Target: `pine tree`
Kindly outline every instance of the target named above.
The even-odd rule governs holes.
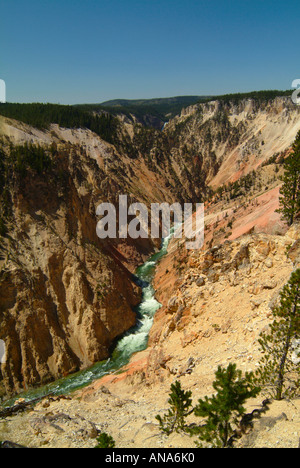
[[[171,391],[168,402],[170,406],[168,413],[163,416],[157,415],[156,418],[159,421],[162,431],[169,435],[174,431],[179,432],[185,430],[185,420],[187,416],[193,412],[193,408],[191,411],[192,401],[191,397],[193,392],[189,391],[184,391],[181,387],[181,383],[177,381],[171,385]]]
[[[292,225],[294,221],[297,214],[300,210],[300,132],[299,132],[293,145],[293,151],[289,157],[285,160],[284,167],[285,171],[282,179],[283,185],[281,190],[280,207],[279,212],[282,213],[283,218],[287,221],[289,225]]]
[[[201,398],[194,410],[195,416],[207,418],[205,424],[193,432],[199,434],[199,441],[195,444],[202,448],[202,442],[210,443],[215,448],[225,448],[229,446],[230,440],[234,434],[235,428],[246,411],[243,405],[250,398],[256,397],[260,392],[260,388],[255,386],[252,373],[246,373],[244,378],[241,371],[237,369],[235,364],[230,363],[226,370],[219,366],[215,374],[215,379],[213,386],[218,393],[211,397],[205,397],[204,401]]]
[[[97,445],[95,448],[115,448],[115,442],[113,438],[109,435],[106,433],[102,433],[97,439],[98,444]]]
[[[280,305],[273,310],[274,317],[274,321],[270,326],[270,331],[261,333],[259,342],[261,346],[263,354],[257,374],[257,381],[268,391],[269,395],[278,400],[288,397],[292,397],[299,393],[300,383],[300,374],[299,357],[294,355],[293,344],[294,340],[300,335],[300,268],[291,275],[291,278],[280,294],[281,298]]]

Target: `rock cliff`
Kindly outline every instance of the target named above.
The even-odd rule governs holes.
[[[114,246],[99,242],[95,229],[96,190],[101,192],[102,172],[95,170],[96,163],[77,150],[67,146],[58,149],[54,156],[56,165],[46,173],[38,175],[28,171],[20,180],[16,175],[10,183],[11,211],[8,224],[9,233],[2,245],[0,294],[1,312],[1,337],[6,343],[7,359],[1,370],[6,391],[17,390],[47,382],[92,364],[109,356],[109,348],[113,340],[135,323],[135,317],[131,307],[139,302],[139,292],[131,280],[129,266],[140,261],[142,253],[130,251],[135,259],[123,266],[114,260]],[[152,250],[150,245],[145,247],[144,253]]]
[[[39,130],[23,123],[0,117],[1,131],[1,160],[2,168],[1,217],[5,211],[6,223],[1,233],[0,286],[0,337],[6,344],[7,358],[1,369],[1,380],[6,392],[17,392],[25,388],[47,382],[88,366],[109,356],[110,347],[115,338],[134,325],[136,318],[131,308],[140,301],[140,291],[132,281],[132,273],[155,249],[158,243],[150,240],[100,241],[96,234],[96,207],[100,202],[109,201],[117,204],[119,194],[127,194],[131,201],[142,201],[148,206],[153,202],[199,201],[217,187],[230,181],[238,180],[274,155],[288,149],[300,128],[299,107],[291,105],[286,97],[261,104],[251,100],[227,104],[218,101],[191,106],[169,122],[161,133],[120,117],[119,145],[110,145],[90,130],[62,128],[53,124],[49,130]],[[278,203],[278,174],[268,174],[268,169],[262,169],[262,191],[248,209],[261,207],[261,215],[238,225],[240,214],[245,212],[245,205],[235,206],[235,202],[227,209],[217,203],[207,240],[211,245],[228,239],[232,241],[257,226],[266,224],[265,209],[269,210],[268,227],[276,226],[275,234],[286,232],[274,213]],[[177,290],[176,286],[185,269],[185,263],[194,260],[182,257],[179,249],[173,245],[173,260],[179,259],[169,269],[171,275],[160,269],[157,278],[158,297],[165,306]],[[182,309],[174,302],[174,318],[164,308],[158,314],[149,342],[154,343],[166,332],[165,327],[176,330],[177,323],[188,324],[193,314],[191,304]],[[42,167],[27,164],[23,167],[21,145],[33,145],[43,149],[49,163]],[[200,276],[194,275],[199,288],[202,281],[214,284],[226,273],[231,279],[234,259],[227,244],[228,272],[202,268]],[[264,192],[266,177],[274,190],[267,201]],[[228,216],[232,217],[233,229],[228,229]],[[212,259],[207,257],[204,263],[210,266]]]
[[[238,179],[252,171],[269,158],[287,149],[293,142],[300,128],[299,113],[299,106],[295,106],[289,97],[280,97],[269,101],[258,101],[251,99],[245,99],[238,102],[229,102],[215,101],[194,105],[183,110],[181,114],[170,121],[165,128],[165,133],[173,136],[176,142],[172,155],[180,166],[180,159],[189,160],[188,167],[194,167],[193,171],[202,172],[205,176],[205,181],[214,188]],[[184,155],[189,155],[188,159]]]
[[[119,195],[128,194],[130,200],[146,202],[173,200],[165,185],[166,180],[152,171],[143,163],[139,165],[125,154],[119,154],[115,148],[88,130],[70,130],[52,126],[51,131],[40,131],[19,122],[2,119],[2,145],[1,162],[3,166],[4,181],[1,189],[2,215],[5,220],[5,230],[1,236],[0,323],[0,337],[6,344],[6,361],[1,367],[1,378],[6,392],[17,392],[32,386],[46,383],[109,357],[109,350],[114,340],[136,323],[136,317],[132,309],[140,300],[140,290],[133,282],[132,273],[155,249],[156,242],[149,240],[100,240],[96,234],[96,208],[102,201],[109,201],[117,205]],[[41,150],[41,168],[30,160],[30,144]]]

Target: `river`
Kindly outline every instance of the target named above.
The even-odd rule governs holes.
[[[131,356],[135,353],[146,349],[148,342],[148,338],[153,322],[154,316],[161,305],[156,299],[152,283],[154,276],[157,263],[167,252],[169,242],[173,234],[174,229],[172,229],[170,235],[162,241],[161,250],[155,254],[141,266],[137,268],[135,276],[137,283],[142,287],[142,301],[135,309],[137,316],[137,322],[135,326],[122,336],[116,345],[111,357],[107,360],[95,364],[89,368],[78,372],[46,385],[26,391],[5,402],[6,407],[13,405],[17,399],[22,398],[28,401],[40,398],[49,394],[60,395],[67,394],[84,387],[90,384],[96,380],[108,374],[112,374],[118,372],[121,368],[129,363]]]

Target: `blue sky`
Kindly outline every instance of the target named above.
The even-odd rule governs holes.
[[[171,0],[50,0],[0,0],[0,78],[6,80],[7,102],[53,102],[65,104],[101,102],[109,99],[120,98],[132,99],[186,95],[204,95],[267,89],[289,89],[293,80],[300,77],[300,30],[299,26],[300,10],[300,0],[217,0],[213,1]]]

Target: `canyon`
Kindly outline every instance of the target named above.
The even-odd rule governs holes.
[[[189,106],[167,123],[162,131],[146,128],[132,117],[119,116],[119,145],[110,144],[87,128],[63,128],[54,123],[45,131],[15,120],[0,116],[1,149],[7,155],[11,147],[34,144],[43,148],[52,160],[51,169],[36,174],[30,167],[22,178],[13,171],[9,182],[11,213],[6,225],[8,232],[2,237],[0,267],[0,337],[6,344],[6,361],[1,366],[1,393],[10,395],[50,382],[108,358],[114,341],[135,324],[136,318],[133,308],[141,302],[141,288],[133,281],[136,268],[159,249],[159,240],[133,239],[100,240],[96,234],[96,207],[103,201],[117,204],[118,196],[127,194],[132,202],[152,203],[205,202],[205,244],[200,251],[187,251],[184,246],[185,239],[171,239],[167,253],[158,264],[154,280],[155,295],[161,306],[154,318],[147,349],[134,355],[122,373],[109,375],[66,398],[46,398],[27,414],[0,428],[0,436],[30,446],[93,446],[96,428],[113,433],[120,447],[194,446],[191,439],[175,435],[166,440],[160,433],[153,417],[165,408],[170,384],[178,379],[199,398],[211,393],[214,373],[218,365],[235,362],[245,371],[254,370],[259,359],[258,336],[268,325],[281,289],[300,262],[299,225],[287,226],[278,213],[283,160],[288,154],[300,127],[299,109],[285,96],[261,102],[248,98],[238,102],[212,101]],[[299,400],[293,404],[284,403],[273,406],[271,432],[260,441],[260,433],[244,438],[242,444],[275,444],[284,430],[288,437],[280,437],[279,445],[297,445],[299,435]],[[251,183],[232,196],[232,184],[246,179]],[[78,428],[81,432],[80,438],[74,436]],[[283,412],[289,416],[280,419]]]

